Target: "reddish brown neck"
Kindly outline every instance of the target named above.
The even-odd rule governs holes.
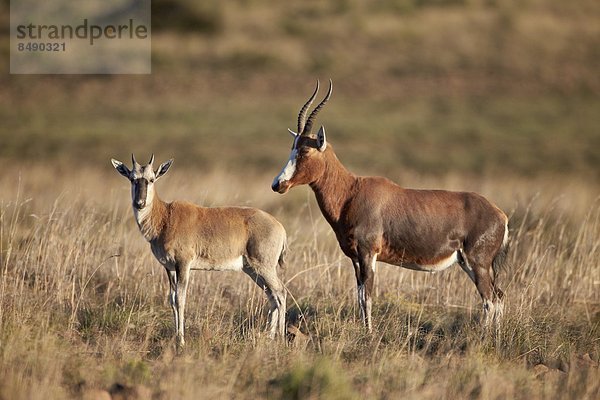
[[[324,171],[320,178],[310,184],[314,192],[321,211],[329,223],[333,225],[339,221],[343,208],[349,198],[353,195],[356,185],[357,177],[345,168],[339,160],[329,144],[323,155],[324,159]]]

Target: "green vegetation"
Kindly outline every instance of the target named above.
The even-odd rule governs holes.
[[[600,139],[598,51],[598,2],[585,0],[570,2],[531,0],[523,2],[467,1],[386,1],[370,3],[348,0],[330,2],[308,1],[290,5],[265,1],[201,2],[166,0],[152,3],[155,10],[153,44],[153,75],[141,76],[8,76],[1,77],[0,110],[2,143],[0,159],[44,159],[71,162],[84,153],[98,163],[115,149],[147,151],[160,147],[178,159],[204,167],[222,163],[230,168],[266,170],[278,167],[281,155],[271,149],[289,145],[284,129],[294,124],[297,110],[311,90],[315,78],[334,78],[334,96],[318,122],[325,124],[343,159],[358,169],[387,174],[406,169],[426,175],[452,171],[473,175],[492,174],[528,176],[578,174],[597,180]],[[374,150],[381,156],[375,160],[370,156]],[[0,9],[0,16],[6,16],[8,8]]]
[[[340,156],[353,170],[390,173],[406,169],[425,174],[439,174],[448,171],[472,174],[494,174],[529,176],[549,174],[580,174],[600,178],[600,137],[598,133],[600,100],[592,98],[565,99],[559,96],[529,99],[500,96],[485,99],[469,98],[422,98],[410,100],[353,101],[337,93],[320,118]],[[215,166],[274,171],[281,166],[291,142],[285,128],[294,126],[297,112],[310,88],[305,84],[296,99],[277,102],[270,99],[254,103],[241,102],[232,104],[222,99],[207,101],[203,99],[188,105],[154,103],[139,109],[139,105],[98,106],[76,104],[69,108],[67,98],[58,108],[21,110],[5,109],[0,112],[6,131],[0,151],[0,157],[72,162],[82,154],[95,163],[104,162],[110,155],[128,159],[129,151],[149,152],[160,148],[165,155],[175,155],[176,160],[204,167]],[[376,160],[371,156],[374,151],[378,153]]]

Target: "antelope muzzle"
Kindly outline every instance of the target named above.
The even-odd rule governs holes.
[[[147,188],[148,183],[146,179],[141,178],[134,181],[134,191],[133,206],[138,210],[142,209],[146,206]]]

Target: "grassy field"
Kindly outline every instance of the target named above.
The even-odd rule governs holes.
[[[518,2],[442,0],[307,1],[292,5],[261,0],[221,2],[217,1],[160,0],[153,3],[166,17],[154,20],[152,76],[17,76],[8,74],[8,1],[0,3],[0,113],[0,399],[91,398],[94,389],[107,390],[117,383],[136,389],[140,398],[340,398],[594,399],[600,397],[600,156],[599,6],[596,1],[527,0]],[[384,175],[407,187],[478,191],[509,213],[511,242],[508,265],[499,278],[507,297],[505,321],[496,337],[482,337],[479,323],[481,304],[474,286],[458,266],[439,274],[418,273],[379,263],[373,304],[374,334],[367,335],[359,322],[353,270],[319,211],[309,188],[296,188],[284,197],[271,192],[270,183],[289,155],[288,127],[294,128],[298,109],[310,93],[316,78],[334,80],[334,95],[319,117],[341,160],[355,173]],[[193,272],[187,311],[187,348],[182,355],[175,355],[166,276],[136,228],[131,209],[129,184],[111,168],[110,157],[128,161],[132,151],[143,161],[154,151],[159,162],[174,156],[175,166],[157,186],[163,200],[185,199],[204,205],[248,205],[264,209],[280,219],[288,233],[290,248],[287,267],[279,272],[287,286],[290,344],[271,342],[265,336],[267,299],[245,274]]]
[[[247,277],[234,273],[194,273],[188,307],[188,347],[183,355],[175,357],[170,312],[166,298],[167,278],[136,229],[129,203],[129,185],[106,164],[104,169],[83,167],[65,174],[40,164],[21,171],[9,167],[0,183],[4,189],[0,232],[2,245],[0,391],[5,399],[23,399],[76,397],[90,388],[107,388],[116,382],[145,385],[158,398],[234,397],[329,398],[373,397],[458,398],[596,398],[600,390],[597,365],[600,333],[599,258],[600,210],[595,190],[571,182],[573,192],[557,196],[530,191],[531,182],[480,180],[469,187],[499,200],[512,217],[510,266],[500,277],[508,297],[506,318],[497,339],[482,338],[479,325],[480,301],[473,285],[458,267],[440,274],[416,273],[381,264],[377,269],[374,335],[365,335],[357,316],[353,271],[315,205],[308,189],[296,189],[284,199],[267,191],[271,176],[257,174],[250,179],[212,171],[190,183],[187,177],[197,172],[179,164],[158,186],[164,198],[183,197],[204,204],[247,204],[267,209],[284,222],[289,235],[291,252],[286,270],[280,271],[289,291],[288,319],[303,332],[289,346],[269,341],[263,333],[267,300]],[[427,182],[440,187],[454,187],[455,179]]]

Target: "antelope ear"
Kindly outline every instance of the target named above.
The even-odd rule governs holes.
[[[175,159],[171,159],[161,164],[155,174],[155,180],[157,180],[167,172],[171,166],[174,160]]]
[[[120,174],[128,179],[130,179],[130,177],[131,171],[121,162],[115,159],[111,159],[111,162],[113,166]]]
[[[327,145],[326,138],[325,130],[324,126],[321,126],[317,134],[317,139],[316,137],[317,144],[317,148],[321,153],[325,150]]]

